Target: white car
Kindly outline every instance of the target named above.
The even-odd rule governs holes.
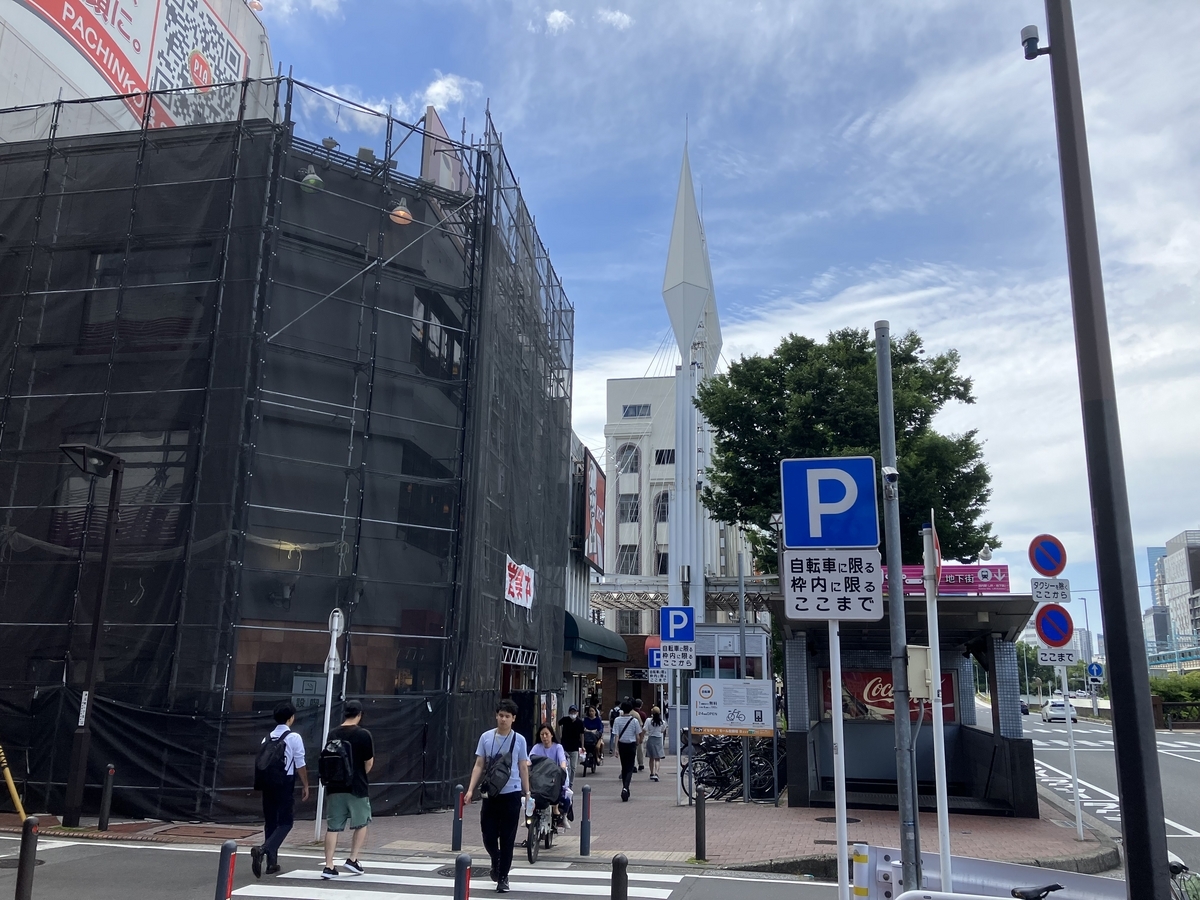
[[[1073,705],[1068,703],[1064,704],[1064,700],[1056,697],[1049,700],[1041,709],[1041,717],[1044,722],[1062,721],[1066,722],[1066,710],[1069,709],[1072,722],[1078,722],[1077,712]]]

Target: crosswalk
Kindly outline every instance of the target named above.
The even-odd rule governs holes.
[[[1112,730],[1081,727],[1076,726],[1073,730],[1077,748],[1094,749],[1113,749]],[[1068,746],[1065,727],[1027,727],[1025,732],[1034,734],[1032,741],[1035,748],[1061,749]],[[1200,751],[1200,740],[1176,739],[1168,739],[1159,733],[1157,745],[1160,749],[1189,752]],[[1062,737],[1049,737],[1049,735],[1059,735]]]
[[[454,889],[453,863],[424,860],[369,861],[363,860],[368,872],[363,875],[341,875],[336,879],[322,880],[319,863],[302,867],[235,889],[233,897],[272,900],[435,900],[452,897]],[[611,872],[605,868],[588,869],[563,867],[562,862],[541,867],[515,865],[510,875],[510,899],[542,900],[549,894],[569,894],[579,898],[611,896]],[[628,896],[631,900],[669,900],[686,876],[653,872],[629,871]],[[475,896],[495,894],[495,886],[487,876],[485,867],[474,866],[470,892]]]

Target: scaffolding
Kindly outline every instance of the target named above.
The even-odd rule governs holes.
[[[336,695],[361,699],[378,748],[371,798],[378,812],[409,812],[442,806],[471,765],[474,743],[500,691],[505,649],[536,649],[536,683],[559,686],[568,534],[573,312],[523,200],[489,113],[481,139],[451,139],[431,107],[416,124],[284,77],[188,91],[61,102],[0,112],[0,662],[0,725],[30,806],[56,809],[63,793],[107,516],[103,488],[76,470],[57,448],[64,442],[96,443],[122,456],[127,463],[102,640],[88,786],[98,792],[104,761],[119,764],[114,808],[139,816],[229,819],[257,815],[252,754],[276,702],[291,698],[299,708],[296,728],[315,752],[323,709],[329,613],[340,606],[349,620]],[[503,599],[506,557],[536,569],[538,601],[530,611]],[[192,125],[154,129],[154,109],[196,110]],[[108,110],[143,109],[140,129],[113,133]]]

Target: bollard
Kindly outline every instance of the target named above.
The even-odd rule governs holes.
[[[706,861],[705,790],[697,784],[694,792],[696,813],[695,828],[695,858],[700,861]]]
[[[31,900],[36,860],[39,821],[37,817],[30,816],[24,819],[19,854],[15,893],[15,900]]]
[[[113,786],[115,771],[115,766],[111,763],[106,766],[99,817],[98,831],[108,831],[109,825]]]
[[[1167,718],[1168,730],[1173,733],[1173,718],[1172,714],[1168,714]]]
[[[611,900],[628,900],[628,860],[625,854],[618,854],[613,858],[612,865],[611,892],[610,896]]]
[[[215,896],[215,900],[230,900],[233,889],[237,847],[236,840],[226,840],[221,847]]]
[[[853,886],[852,893],[854,897],[869,897],[869,847],[865,844],[855,843],[852,860],[853,864],[852,882]]]
[[[454,853],[462,850],[463,815],[464,817],[465,796],[463,785],[457,784],[455,788],[456,795],[455,812],[452,825],[452,842],[451,849]]]
[[[591,825],[590,821],[591,805],[591,786],[585,784],[582,789],[582,814],[580,828],[580,856],[590,856],[590,841]]]
[[[472,859],[469,854],[462,853],[457,856],[455,864],[454,889],[454,900],[469,900],[470,890],[471,867]]]

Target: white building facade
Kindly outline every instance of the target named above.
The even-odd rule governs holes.
[[[1188,638],[1200,634],[1200,530],[1187,530],[1167,541],[1166,554],[1162,559],[1163,580],[1162,589],[1166,604],[1170,611],[1172,630],[1176,638]]]

